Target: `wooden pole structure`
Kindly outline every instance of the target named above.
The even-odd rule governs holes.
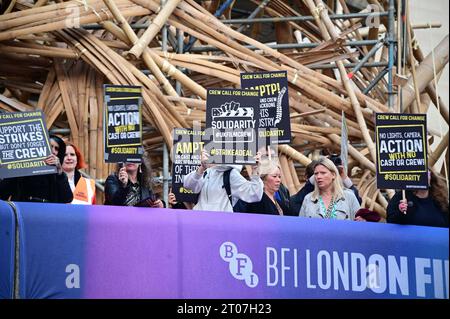
[[[144,48],[143,53],[143,59],[145,63],[149,68],[158,80],[167,93],[172,96],[178,97],[178,95],[172,86],[151,57],[149,52],[147,48]],[[114,2],[111,0],[103,0],[115,18],[121,26],[123,31],[127,37],[124,42],[135,43],[139,41],[138,38],[118,9]],[[183,126],[187,126],[187,125],[182,118],[179,118],[180,124]],[[185,108],[187,107],[182,102],[178,103]]]
[[[344,66],[343,65],[342,61],[337,61],[336,63],[339,69],[342,81],[349,97],[359,124],[365,141],[368,146],[373,162],[376,162],[375,146],[371,137],[368,132],[367,124],[361,111],[361,107],[357,98],[351,85]],[[324,23],[327,27],[329,34],[324,34],[325,38],[329,40],[330,36],[335,40],[340,37],[339,36],[332,22],[329,18],[328,14],[326,10],[319,10],[321,18],[324,20]],[[315,0],[316,4],[320,7],[324,7],[322,0]],[[314,8],[317,10],[317,7]]]
[[[433,65],[433,59],[431,52],[423,61],[416,70],[418,87],[420,93],[423,92],[430,82],[434,78]],[[449,60],[449,36],[447,35],[437,46],[434,50],[436,59],[436,73],[439,73],[447,64]],[[411,75],[408,81],[403,87],[403,104],[404,108],[408,107],[412,103],[416,97],[414,87],[414,80]]]
[[[430,167],[434,166],[444,152],[448,147],[449,143],[449,134],[448,130],[445,136],[444,136],[440,142],[437,147],[430,155],[428,160],[428,164]]]
[[[158,13],[156,17],[142,36],[133,46],[129,51],[128,54],[136,59],[140,57],[145,48],[146,48],[156,35],[161,29],[173,11],[182,0],[168,0],[164,6]]]
[[[421,99],[420,98],[420,92],[418,86],[416,73],[415,60],[413,53],[412,45],[411,30],[410,18],[409,7],[409,0],[406,0],[406,28],[407,32],[408,54],[409,58],[412,77],[414,85],[415,97],[415,104],[413,104],[418,106],[414,109],[414,113],[420,113],[420,109],[419,108]]]
[[[374,181],[375,171],[372,136],[375,128],[373,116],[374,112],[389,112],[383,92],[387,91],[385,81],[373,82],[382,69],[375,67],[359,70],[349,78],[343,63],[359,61],[359,57],[367,58],[367,47],[361,47],[352,55],[343,43],[363,40],[359,21],[331,20],[327,13],[333,14],[336,2],[315,0],[298,1],[300,13],[283,0],[271,0],[265,10],[266,15],[282,19],[286,16],[313,15],[313,21],[290,22],[284,26],[303,34],[301,41],[322,42],[318,47],[281,51],[255,40],[258,35],[248,37],[222,22],[211,14],[221,4],[218,0],[205,8],[195,0],[169,1],[173,6],[169,14],[163,16],[159,0],[98,0],[72,1],[48,4],[43,0],[39,0],[35,5],[19,2],[13,7],[16,11],[0,16],[0,83],[6,90],[0,97],[0,108],[7,111],[43,109],[49,128],[55,130],[71,128],[68,139],[76,141],[88,161],[88,174],[102,181],[114,167],[103,162],[103,84],[138,85],[143,88],[144,147],[151,152],[156,167],[163,164],[158,149],[164,142],[170,146],[172,127],[189,127],[196,121],[205,122],[206,87],[240,87],[240,72],[275,71],[288,71],[290,116],[293,137],[291,145],[280,145],[280,150],[284,180],[291,190],[297,191],[300,185],[294,163],[304,166],[310,163],[309,152],[317,152],[324,148],[338,151],[341,138],[339,130],[342,110],[348,122],[349,156],[355,180],[367,172],[361,190],[365,197],[364,205],[383,214],[387,206],[386,193],[391,197],[392,191],[377,191]],[[432,66],[423,56],[410,28],[410,22],[406,20],[409,51],[413,52],[416,64],[412,56],[408,56],[411,73],[412,101],[422,102],[431,101],[438,107],[448,124],[448,107],[442,103],[429,76],[424,76]],[[198,38],[194,45],[210,45],[220,50],[217,54],[185,54],[161,51],[157,33],[165,22],[171,34],[177,29],[187,38],[191,36]],[[69,8],[80,9],[79,21],[81,25],[96,22],[104,28],[90,32],[72,27],[68,29],[66,21],[71,13]],[[389,20],[382,16],[383,28],[372,28],[367,37],[375,39],[377,34],[386,32]],[[430,163],[435,162],[448,147],[444,140],[430,156]],[[314,64],[333,64],[337,64],[338,72],[327,72],[313,69]],[[127,50],[133,50],[141,40],[142,50],[135,55],[129,54],[132,60],[125,60]],[[151,18],[150,26],[140,31],[131,29],[132,25],[148,23]],[[181,89],[177,95],[170,80],[178,81]],[[345,13],[349,12],[344,0],[338,0]],[[30,100],[31,93],[40,95],[37,103]],[[379,63],[378,54],[368,58]],[[377,0],[369,0],[369,4],[380,5]],[[363,94],[370,83],[370,94]]]

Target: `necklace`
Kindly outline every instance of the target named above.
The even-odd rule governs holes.
[[[325,218],[329,219],[333,219],[336,218],[336,207],[334,199],[334,196],[332,197],[330,202],[328,208],[326,208],[321,195],[320,197],[319,195],[319,200],[321,209]]]
[[[283,211],[279,204],[278,203],[276,199],[275,199],[274,203],[278,211],[279,215],[283,215]]]
[[[269,197],[269,198],[275,206],[279,214],[279,215],[283,215],[283,211],[281,207],[277,201],[275,197],[276,196],[269,196],[268,193],[266,193],[267,197]]]

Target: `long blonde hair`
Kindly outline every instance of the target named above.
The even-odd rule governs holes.
[[[329,159],[325,157],[321,156],[317,161],[314,166],[314,170],[319,165],[321,165],[328,169],[331,173],[333,173],[335,177],[332,182],[333,196],[335,199],[342,198],[344,192],[341,178],[337,168],[333,162]],[[314,185],[314,190],[310,198],[314,201],[318,200],[320,195],[320,190],[318,186],[317,181]]]

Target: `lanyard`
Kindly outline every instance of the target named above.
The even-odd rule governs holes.
[[[322,199],[322,196],[319,196],[320,205],[323,213],[324,213],[325,218],[332,219],[336,218],[336,204],[333,197],[332,198],[328,207],[329,208],[325,208],[325,205]]]

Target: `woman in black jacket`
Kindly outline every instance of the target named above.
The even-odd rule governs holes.
[[[48,165],[54,165],[57,169],[57,173],[53,174],[32,176],[17,177],[4,179],[0,183],[0,199],[5,200],[28,202],[70,203],[73,199],[73,195],[66,175],[63,171],[61,165],[64,160],[66,146],[62,139],[54,135],[50,135],[50,142],[52,150],[52,154],[43,161]]]
[[[263,160],[260,169],[261,174],[260,176],[264,184],[264,192],[261,201],[254,203],[246,203],[245,213],[269,214],[274,215],[293,215],[290,209],[288,200],[281,198],[281,196],[277,196],[277,192],[280,190],[281,184],[281,170],[277,160]]]
[[[438,176],[429,171],[429,188],[424,190],[406,191],[406,202],[402,198],[402,192],[397,192],[389,202],[387,209],[387,222],[397,224],[442,227],[449,227],[449,206],[448,191],[443,178]]]
[[[117,166],[117,170],[114,174],[109,175],[105,183],[105,205],[126,206],[146,206],[154,208],[161,208],[165,206],[162,201],[156,197],[152,190],[150,166],[146,159],[145,155],[144,157],[143,164],[127,163],[123,166],[120,162]]]

